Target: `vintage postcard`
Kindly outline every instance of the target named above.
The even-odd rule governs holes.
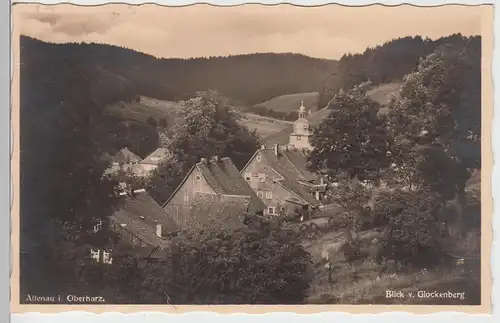
[[[70,310],[132,312],[153,310],[174,313],[198,311],[262,313],[275,312],[316,313],[330,311],[365,313],[400,311],[419,313],[450,311],[488,314],[491,310],[492,199],[490,178],[492,169],[491,126],[493,112],[492,93],[493,5],[420,7],[410,5],[353,7],[336,5],[316,7],[246,5],[223,7],[202,4],[180,7],[116,4],[95,6],[18,4],[13,6],[13,48],[12,119],[14,150],[12,158],[13,193],[12,222],[12,312],[56,313]]]

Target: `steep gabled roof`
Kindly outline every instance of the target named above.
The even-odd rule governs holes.
[[[225,157],[217,161],[213,160],[205,162],[200,162],[196,164],[196,166],[202,175],[215,192],[216,194],[223,195],[237,195],[250,197],[249,212],[253,213],[262,211],[265,207],[264,203],[259,199],[254,191],[244,179],[229,157]]]
[[[242,215],[248,210],[250,203],[250,196],[234,195],[215,195],[207,194],[200,200],[200,204],[192,206],[192,212],[193,220],[201,224],[207,224],[214,220],[222,223],[227,227],[231,229],[237,229],[243,227],[243,220]],[[202,203],[206,201],[207,203]]]
[[[139,163],[144,164],[146,164],[157,165],[161,163],[163,158],[167,157],[168,151],[166,148],[158,148]]]
[[[207,183],[217,195],[224,196],[239,196],[249,198],[248,212],[255,213],[260,212],[265,208],[265,204],[261,201],[253,190],[241,175],[237,168],[232,162],[230,158],[226,157],[217,161],[213,160],[199,162],[193,166],[183,180],[172,194],[162,206],[165,207],[187,180],[195,168],[201,173]]]
[[[118,163],[121,164],[128,164],[141,161],[141,158],[132,152],[127,148],[123,148],[112,158],[112,162]]]
[[[317,206],[322,204],[312,196],[308,189],[299,183],[299,181],[309,181],[298,169],[302,166],[293,164],[288,157],[292,156],[293,159],[297,159],[299,156],[289,151],[288,152],[280,150],[278,156],[276,156],[274,149],[260,149],[262,155],[273,170],[279,173],[284,178],[279,183],[286,189],[294,194],[298,197],[312,206]],[[311,172],[306,175],[310,176]]]
[[[318,179],[318,176],[317,176],[307,169],[307,155],[303,152],[299,150],[295,149],[290,149],[281,151],[284,157],[285,157],[291,162],[294,167],[300,174],[304,179],[306,181],[314,181]]]
[[[165,212],[152,198],[147,192],[139,190],[135,193],[122,195],[122,199],[120,207],[114,213],[112,219],[121,227],[147,244],[154,246],[162,247],[168,245],[168,240],[161,238],[156,235],[156,228],[157,224],[162,224],[162,235],[165,236],[179,230],[172,217]]]

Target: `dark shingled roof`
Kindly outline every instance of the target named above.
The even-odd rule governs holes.
[[[217,161],[213,160],[205,162],[200,162],[195,165],[197,167],[207,182],[217,194],[221,195],[246,196],[250,197],[250,203],[247,210],[252,213],[256,213],[262,211],[265,207],[264,203],[259,198],[242,176],[229,157],[224,157]]]
[[[121,164],[128,164],[141,161],[141,158],[132,152],[127,148],[123,148],[112,158],[112,162],[115,162]]]
[[[317,206],[322,204],[311,195],[308,188],[300,184],[298,181],[309,181],[314,175],[300,165],[305,165],[305,156],[298,156],[303,153],[296,151],[292,151],[280,150],[277,157],[273,148],[267,148],[260,151],[262,155],[270,166],[274,170],[284,178],[278,182],[285,188],[289,190],[312,206]],[[304,160],[299,164],[292,163],[291,158],[296,162],[300,157]]]
[[[299,150],[291,149],[281,151],[282,155],[288,159],[304,179],[304,180],[309,182],[313,182],[318,180],[318,176],[317,176],[307,169],[307,155],[303,152]]]
[[[243,219],[242,217],[249,207],[250,203],[250,196],[221,195],[216,197],[212,195],[207,194],[207,196],[201,200],[199,204],[193,205],[192,216],[193,216],[192,220],[197,223],[202,224],[208,224],[213,221],[217,221],[226,227],[232,229],[237,229],[243,227]],[[218,203],[209,203],[213,201],[217,201]],[[203,201],[207,201],[208,203],[203,203]]]
[[[168,240],[161,238],[156,235],[156,224],[162,224],[162,236],[166,236],[171,233],[178,231],[178,228],[172,217],[165,212],[152,198],[147,192],[143,191],[131,195],[129,194],[122,196],[121,204],[119,208],[113,215],[113,220],[124,229],[143,241],[143,242],[152,246],[156,246],[163,247],[168,245]]]

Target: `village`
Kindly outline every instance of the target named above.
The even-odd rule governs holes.
[[[308,157],[314,148],[309,141],[314,131],[308,120],[311,114],[301,101],[298,111],[298,117],[290,129],[285,129],[258,148],[240,171],[228,156],[202,157],[184,176],[182,181],[162,204],[157,203],[144,188],[134,188],[123,182],[120,207],[111,218],[111,229],[121,235],[121,241],[137,255],[148,262],[168,263],[168,252],[173,238],[183,230],[190,229],[198,223],[205,224],[215,219],[221,222],[230,230],[239,230],[247,218],[240,216],[249,214],[266,219],[276,219],[285,227],[291,228],[299,235],[302,245],[311,253],[313,260],[320,268],[316,274],[314,292],[321,296],[310,296],[308,302],[358,302],[367,297],[372,302],[388,302],[387,297],[383,296],[385,286],[402,283],[397,279],[422,280],[427,283],[442,280],[440,270],[429,273],[427,269],[401,274],[398,262],[388,262],[382,267],[365,259],[375,259],[379,251],[379,242],[388,233],[377,225],[373,216],[378,195],[392,191],[389,180],[382,180],[377,189],[363,181],[355,181],[367,195],[355,197],[352,205],[344,205],[331,196],[344,185],[330,179],[327,172],[312,172],[308,167]],[[113,176],[124,175],[146,179],[160,166],[171,157],[167,148],[161,147],[143,159],[127,148],[122,148],[112,160],[106,174]],[[478,255],[448,254],[449,260],[441,260],[453,263],[453,272],[464,273],[476,271]],[[113,252],[109,250],[90,248],[89,255],[97,263],[112,264]],[[468,239],[466,250],[478,250],[477,237],[473,232]],[[367,283],[365,294],[360,296],[358,288],[352,288],[352,283],[357,281]],[[354,224],[357,217],[364,219],[366,226]],[[100,219],[93,231],[98,232],[102,226]],[[353,219],[350,208],[359,210]],[[403,284],[409,292],[417,288]],[[288,132],[288,142],[284,143],[283,136]],[[339,294],[344,295],[345,299],[334,298]],[[388,300],[398,302],[398,297]]]
[[[336,29],[326,8],[309,8],[323,18],[317,20],[297,6],[252,13],[241,7],[218,8],[206,6],[208,19],[184,19],[177,22],[172,8],[154,8],[161,31],[184,30],[188,33],[169,32],[168,39],[152,36],[129,43],[110,41],[107,35],[123,25],[106,14],[77,9],[90,26],[99,21],[114,27],[90,40],[76,37],[74,42],[59,42],[54,39],[63,33],[48,23],[53,17],[37,11],[23,19],[30,25],[45,24],[47,33],[41,36],[35,29],[21,33],[19,41],[20,68],[19,213],[19,291],[21,304],[65,302],[70,294],[76,305],[84,294],[107,304],[222,305],[345,304],[480,305],[484,300],[483,202],[485,172],[482,156],[481,30],[466,32],[454,25],[431,36],[425,29],[403,30],[397,35],[383,31],[369,35],[358,27],[362,19],[355,15],[344,22],[346,29],[358,34],[352,44],[340,41],[348,38]],[[257,19],[270,24],[262,29],[265,39],[246,26]],[[63,10],[56,15],[70,24],[75,20]],[[179,8],[179,12],[197,11],[194,6]],[[291,33],[276,21],[290,22]],[[283,35],[283,42],[268,41],[275,35]],[[293,38],[304,29],[304,41]],[[196,38],[204,44],[185,40],[196,34]],[[208,25],[190,24],[202,20]],[[134,11],[147,10],[139,5]]]
[[[306,117],[307,112],[302,102],[298,110],[298,118],[293,124],[293,130],[289,135],[289,143],[284,145],[276,144],[260,146],[240,172],[229,157],[215,156],[209,159],[203,158],[191,168],[181,183],[163,205],[156,203],[144,188],[132,189],[123,183],[124,190],[120,194],[125,202],[122,207],[113,217],[114,228],[128,237],[132,246],[138,246],[150,248],[161,248],[168,245],[167,235],[188,225],[190,219],[194,217],[199,221],[203,221],[203,217],[214,216],[214,210],[218,212],[215,216],[223,218],[230,216],[237,218],[238,213],[246,212],[266,217],[287,216],[294,216],[301,222],[311,220],[313,214],[317,213],[325,207],[324,201],[328,183],[327,175],[315,174],[307,169],[307,156],[312,148],[309,140],[312,132]],[[139,177],[147,177],[169,157],[168,150],[160,147],[143,160],[127,148],[123,148],[114,156],[106,173],[110,175],[124,173]],[[91,258],[104,263],[111,263],[110,251],[90,250]],[[102,227],[102,221],[95,224],[95,233]]]

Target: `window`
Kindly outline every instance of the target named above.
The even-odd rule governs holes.
[[[297,141],[301,140],[301,136],[298,136],[296,137]]]
[[[251,173],[245,173],[244,176],[246,181],[250,181],[251,179]]]
[[[271,215],[275,215],[275,208],[274,206],[270,206],[269,208],[268,206],[268,213]]]
[[[256,158],[257,162],[261,162],[261,157],[259,154]]]
[[[196,175],[195,180],[195,190],[196,192],[200,192],[201,190],[201,177],[200,175]]]
[[[266,194],[266,199],[272,199],[272,191],[267,191]]]
[[[103,251],[103,263],[108,264],[112,264],[112,259],[111,254],[112,253]]]
[[[260,199],[263,199],[264,197],[263,191],[258,191],[257,194]]]
[[[97,232],[102,229],[102,220],[97,220],[95,224],[94,223],[93,231],[96,232]]]
[[[308,124],[303,124],[303,128],[304,130],[308,130]]]
[[[263,174],[259,173],[258,176],[259,182],[265,182],[266,176],[267,175]]]
[[[100,257],[100,250],[96,249],[91,249],[90,252],[90,258],[95,260],[99,261]]]

